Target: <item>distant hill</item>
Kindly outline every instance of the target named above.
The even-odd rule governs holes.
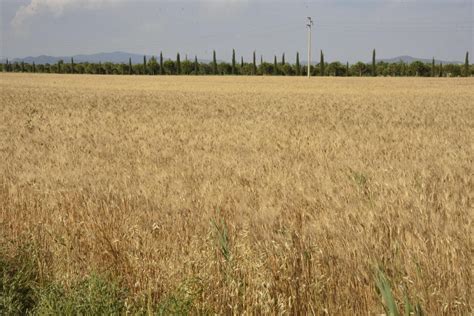
[[[67,63],[73,58],[75,63],[87,62],[94,63],[102,62],[123,63],[128,63],[130,57],[133,64],[138,64],[143,62],[143,56],[145,55],[123,52],[118,51],[116,52],[103,53],[91,54],[87,55],[85,54],[70,56],[50,56],[44,55],[33,57],[31,56],[23,58],[15,58],[9,61],[14,62],[23,62],[31,64],[31,63],[35,62],[35,64],[54,64],[61,60]],[[206,63],[211,61],[210,60],[200,59],[198,61]],[[152,56],[150,55],[146,55],[148,61]],[[185,60],[185,56],[181,56],[181,61]],[[4,63],[6,59],[2,58],[0,62]],[[158,58],[159,54],[154,56]],[[192,61],[194,59],[188,58]],[[164,58],[165,60],[170,58]]]
[[[432,59],[419,58],[405,55],[406,56],[400,56],[392,58],[382,59],[377,59],[377,61],[382,61],[388,63],[398,63],[402,61],[405,63],[411,63],[416,61],[420,61],[424,63],[431,63]],[[449,64],[462,64],[462,62],[458,61],[451,61],[441,60],[435,59],[435,63],[440,64],[438,63]]]

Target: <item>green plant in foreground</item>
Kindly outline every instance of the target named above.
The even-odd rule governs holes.
[[[47,281],[41,276],[37,261],[38,255],[35,248],[27,245],[22,247],[12,256],[7,256],[0,248],[0,315],[121,315],[125,310],[126,291],[117,284],[96,275],[89,276],[67,288],[60,284]]]
[[[121,315],[125,309],[125,291],[116,284],[108,281],[96,275],[92,275],[74,285],[71,289],[64,289],[63,287],[53,284],[39,290],[39,301],[33,313],[40,315]]]
[[[377,268],[375,272],[375,280],[377,288],[379,293],[382,297],[384,304],[384,308],[387,315],[392,316],[399,316],[400,314],[398,310],[396,301],[393,295],[389,280],[388,279],[380,268]],[[421,316],[423,315],[422,309],[419,303],[418,303],[413,307],[407,294],[405,292],[404,299],[404,315],[408,316],[412,315]]]
[[[391,288],[388,280],[380,269],[377,269],[375,277],[376,284],[380,295],[382,296],[384,303],[384,307],[388,315],[393,316],[397,316],[399,315],[394,297],[393,297]]]
[[[22,315],[30,313],[33,309],[37,301],[37,297],[35,289],[38,287],[40,277],[39,276],[38,266],[34,263],[35,253],[27,247],[20,249],[16,255],[12,257],[7,257],[0,248],[0,315]]]
[[[228,236],[226,224],[225,224],[224,220],[221,220],[218,224],[215,220],[211,220],[211,222],[215,229],[217,233],[219,249],[226,261],[230,261],[231,259],[231,254]]]
[[[200,283],[198,279],[193,279],[182,283],[178,289],[175,292],[168,296],[158,304],[156,312],[159,315],[188,315],[192,313],[193,309],[193,305],[195,297],[201,293],[202,289],[199,283]],[[203,311],[198,312],[203,314]]]

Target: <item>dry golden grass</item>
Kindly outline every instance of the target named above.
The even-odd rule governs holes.
[[[378,265],[391,281],[393,292],[401,307],[406,294],[429,314],[468,314],[472,312],[472,261],[474,93],[473,79],[343,78],[149,77],[0,74],[0,243],[11,251],[24,242],[33,243],[41,254],[38,264],[42,273],[66,285],[92,272],[109,272],[130,290],[130,300],[155,304],[172,295],[190,301],[192,313],[261,313],[370,314],[383,312],[382,301],[376,290],[374,271]]]

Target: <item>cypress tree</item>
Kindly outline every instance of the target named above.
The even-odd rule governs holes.
[[[272,74],[277,75],[278,73],[278,69],[277,58],[275,54],[274,59],[274,73]]]
[[[467,77],[469,76],[469,52],[466,52],[465,58],[464,71],[464,76]]]
[[[244,63],[243,56],[241,56],[241,64],[240,68],[241,66],[241,72],[244,66]]]
[[[349,64],[350,63],[346,62],[346,76],[349,76]]]
[[[156,71],[157,67],[156,57],[154,56],[152,56],[149,63],[150,69],[150,74],[152,75],[156,75]]]
[[[194,67],[194,71],[195,75],[198,75],[199,69],[198,61],[197,56],[195,56]]]
[[[257,74],[256,57],[256,53],[254,50],[253,55],[253,63],[252,74],[255,75]]]
[[[129,75],[132,75],[133,69],[132,68],[132,64],[131,57],[129,57]]]
[[[299,52],[297,52],[296,57],[296,75],[299,76],[301,75],[301,69],[299,57]]]
[[[377,76],[376,69],[376,51],[377,50],[373,49],[372,60],[372,74],[373,76]]]
[[[283,53],[282,56],[282,66],[286,65],[285,64],[285,53]]]
[[[35,63],[33,60],[32,69],[33,73],[37,72],[36,71],[36,68]]]
[[[441,61],[440,64],[439,77],[443,77],[444,73],[443,75],[443,65]]]
[[[432,60],[431,71],[431,76],[434,77],[436,76],[435,71],[435,60],[433,56]]]
[[[71,59],[71,74],[74,74],[74,61],[72,56]]]
[[[147,74],[147,60],[145,55],[144,54],[143,61],[143,74]]]
[[[160,53],[160,75],[163,75],[164,73],[163,60],[163,56],[161,50]]]
[[[9,61],[7,57],[4,71],[7,72],[9,72]]]
[[[180,75],[181,74],[181,70],[180,55],[181,54],[177,53],[176,64],[176,69],[177,75]]]
[[[232,75],[236,74],[235,73],[235,68],[236,64],[235,57],[235,49],[233,49],[232,58]]]
[[[261,55],[260,64],[261,66],[263,63],[263,55]]]
[[[217,66],[216,53],[214,49],[213,51],[213,74],[216,75],[217,75],[218,71]]]
[[[324,76],[325,74],[325,70],[324,55],[322,49],[320,52],[320,68],[321,76]]]

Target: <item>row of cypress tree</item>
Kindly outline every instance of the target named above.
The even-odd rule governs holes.
[[[71,73],[120,74],[148,74],[152,75],[179,74],[197,74],[212,75],[227,74],[236,75],[240,74],[249,75],[294,75],[298,76],[307,74],[307,67],[303,67],[300,63],[299,53],[297,51],[295,64],[287,64],[284,52],[279,63],[275,54],[273,64],[264,61],[261,55],[260,63],[257,67],[256,54],[254,50],[251,63],[245,63],[242,56],[240,60],[240,65],[237,64],[235,48],[233,49],[231,63],[218,62],[214,49],[211,63],[200,63],[196,55],[192,63],[186,59],[183,63],[178,52],[175,60],[164,60],[161,51],[158,59],[154,57],[149,60],[144,56],[142,65],[133,64],[131,58],[129,58],[128,66],[122,64],[104,63],[106,64],[80,63],[76,64],[72,57],[69,64],[60,61],[55,65],[40,65],[21,63],[10,64],[7,59],[1,70],[8,72],[38,72]],[[397,76],[443,76],[449,74],[456,76],[471,76],[473,72],[469,63],[469,53],[466,51],[464,67],[461,69],[459,65],[447,65],[444,70],[442,64],[436,65],[434,57],[430,67],[426,64],[419,62],[415,62],[408,65],[401,63],[396,65],[376,61],[376,51],[375,48],[372,52],[372,62],[370,66],[360,62],[349,67],[349,62],[345,66],[338,62],[326,64],[324,53],[320,50],[320,62],[316,65],[311,65],[311,75],[326,75],[345,76],[349,75],[368,76],[386,75]]]

